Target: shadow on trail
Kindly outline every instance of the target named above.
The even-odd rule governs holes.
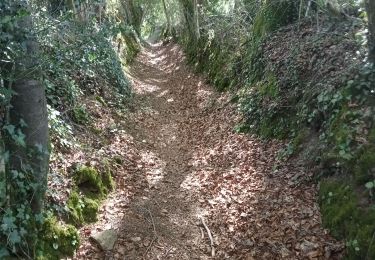
[[[178,46],[171,44],[165,46],[155,45],[141,52],[131,68],[130,74],[132,78],[135,92],[134,109],[122,126],[132,138],[137,151],[137,159],[134,167],[128,169],[129,178],[120,180],[125,188],[127,183],[133,184],[134,195],[127,204],[117,226],[119,236],[110,258],[120,259],[306,259],[311,256],[321,258],[328,254],[333,255],[336,242],[322,229],[319,210],[316,200],[316,184],[297,181],[300,176],[309,176],[300,168],[286,162],[274,168],[281,143],[276,141],[265,142],[251,136],[234,132],[233,127],[240,120],[228,94],[220,94],[204,83],[202,78],[194,75],[185,63],[182,52]],[[211,256],[212,251],[206,230],[202,227],[200,217],[204,218],[214,237],[216,252],[215,258]],[[105,253],[100,253],[99,259],[103,259]]]
[[[194,135],[183,128],[189,125],[189,117],[194,117],[195,111],[189,111],[185,97],[194,102],[195,97],[189,88],[190,86],[184,84],[176,71],[179,67],[173,64],[181,64],[183,58],[180,50],[175,45],[169,48],[153,47],[153,49],[142,53],[133,65],[130,73],[135,83],[136,102],[139,110],[134,113],[135,122],[127,127],[140,145],[141,163],[139,167],[138,177],[143,179],[144,187],[130,204],[130,212],[124,216],[122,227],[115,252],[123,252],[125,257],[129,259],[148,259],[167,258],[192,259],[204,254],[197,245],[201,236],[199,228],[196,224],[200,213],[196,201],[191,197],[198,196],[193,192],[185,190],[180,186],[191,171],[193,155]]]

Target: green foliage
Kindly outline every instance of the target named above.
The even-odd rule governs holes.
[[[69,209],[69,217],[72,223],[78,226],[80,226],[85,223],[93,222],[97,220],[97,214],[101,200],[104,199],[109,192],[114,189],[114,182],[110,172],[108,169],[101,173],[91,167],[82,166],[74,172],[74,177],[75,186],[69,197],[67,204]]]
[[[107,161],[106,163],[105,161],[105,170],[102,174],[102,180],[103,186],[108,190],[106,191],[110,191],[114,190],[115,186],[115,182],[114,182],[110,168]]]
[[[72,256],[79,245],[79,236],[78,232],[76,228],[70,225],[64,225],[58,222],[54,216],[50,215],[44,222],[41,232],[41,241],[38,242],[36,252],[36,259],[39,260],[55,259],[59,259],[63,257]]]
[[[70,220],[74,225],[79,226],[85,223],[89,223],[97,221],[97,215],[99,207],[99,199],[92,199],[83,194],[79,194],[77,191],[73,191],[70,195],[67,203],[69,210],[69,216]]]
[[[280,111],[278,107],[278,100],[280,99],[278,85],[275,77],[272,73],[268,72],[262,80],[239,91],[239,98],[240,108],[248,120],[247,122],[250,127],[250,131],[256,133],[265,138],[285,138],[289,133],[293,121],[291,118],[291,114],[288,110]]]
[[[375,215],[373,204],[373,189],[375,177],[375,168],[374,91],[375,73],[365,61],[363,40],[358,41],[358,33],[366,29],[359,24],[354,31],[352,21],[337,19],[343,16],[339,7],[335,15],[333,10],[322,10],[327,7],[323,1],[318,1],[317,11],[311,7],[306,16],[319,14],[319,29],[323,32],[317,32],[315,17],[313,24],[307,19],[296,20],[305,15],[307,1],[258,1],[248,0],[244,2],[246,15],[234,10],[228,12],[209,7],[201,24],[201,39],[194,41],[184,34],[179,41],[184,45],[189,63],[198,71],[206,74],[209,80],[220,90],[230,88],[236,92],[234,100],[238,103],[238,107],[245,117],[245,123],[236,127],[236,131],[249,131],[265,138],[291,139],[279,155],[285,159],[295,155],[309,166],[315,169],[321,167],[321,176],[333,175],[340,180],[324,180],[321,185],[320,198],[324,222],[336,237],[347,241],[349,259],[374,259],[375,249],[374,245]],[[346,8],[348,1],[340,1],[339,6]],[[308,63],[305,57],[310,57]]]
[[[69,148],[73,147],[75,139],[73,136],[73,133],[71,125],[67,124],[63,119],[60,112],[49,105],[47,105],[48,117],[50,133],[52,146],[56,145],[60,147],[61,148]]]
[[[80,196],[76,191],[72,191],[67,202],[67,204],[69,211],[69,217],[72,223],[73,223],[77,226],[79,226],[83,224],[84,222],[84,218],[82,212],[82,210],[85,206]]]
[[[68,23],[70,26],[62,25],[57,25],[52,31],[48,29],[49,38],[45,35],[40,35],[40,42],[45,54],[44,70],[46,71],[48,80],[47,89],[47,96],[49,100],[55,107],[63,104],[73,106],[77,103],[80,96],[85,93],[99,92],[99,88],[105,86],[110,90],[114,86],[120,95],[129,95],[130,91],[129,82],[124,73],[120,60],[109,39],[115,37],[121,28],[104,23],[101,27],[97,28],[94,22],[82,25],[75,23]],[[67,38],[63,40],[57,35],[61,33]]]
[[[26,138],[21,129],[26,126],[21,121],[19,125],[4,124],[10,100],[13,94],[11,87],[14,81],[21,76],[15,69],[25,56],[27,46],[24,39],[36,36],[41,50],[40,55],[34,59],[38,60],[38,67],[32,68],[33,78],[42,81],[47,92],[48,113],[51,137],[51,147],[60,151],[71,148],[75,143],[72,126],[68,122],[74,121],[80,124],[86,124],[90,119],[88,111],[81,105],[83,96],[92,94],[100,96],[104,93],[113,97],[118,104],[130,96],[130,84],[124,73],[121,58],[126,59],[134,56],[139,48],[139,43],[135,37],[129,40],[130,34],[123,35],[130,50],[120,58],[113,46],[113,41],[125,25],[110,21],[110,17],[102,17],[102,23],[92,20],[78,22],[70,13],[66,13],[64,8],[60,8],[58,12],[52,14],[43,1],[5,0],[0,2],[0,108],[1,138],[9,138],[20,147],[24,147]],[[4,209],[0,214],[0,258],[11,255],[21,258],[50,259],[58,259],[65,256],[71,256],[78,245],[78,234],[75,228],[68,226],[63,226],[50,216],[44,221],[43,214],[34,214],[30,204],[30,197],[34,196],[41,182],[36,182],[31,166],[24,163],[22,171],[10,171],[7,175],[0,173],[0,207]],[[84,206],[74,214],[79,220],[83,215],[85,222],[95,221],[100,201],[113,187],[113,181],[109,173],[105,173],[95,187],[99,192],[99,198],[93,198],[95,193],[86,190],[74,193],[68,204]],[[32,15],[34,29],[27,30],[18,24],[24,17]],[[28,156],[40,156],[38,148],[29,151]],[[8,162],[10,152],[1,150],[3,159]],[[37,71],[43,71],[41,76]],[[82,182],[80,186],[85,186]]]
[[[101,198],[105,196],[108,192],[109,187],[103,184],[103,179],[101,174],[95,169],[91,167],[82,166],[84,167],[80,167],[77,171],[76,170],[73,177],[76,185],[82,190],[86,193],[84,194],[91,196],[95,198]],[[108,174],[103,174],[106,175]]]
[[[375,179],[375,146],[373,145],[369,147],[365,147],[360,154],[357,159],[354,168],[354,175],[357,183],[359,184],[363,184],[372,180]]]
[[[269,33],[281,27],[291,23],[295,21],[298,17],[298,8],[295,1],[283,0],[270,0],[265,2],[257,12],[253,26],[252,32],[255,39],[261,39]]]
[[[83,106],[79,106],[74,108],[73,107],[72,113],[72,117],[73,121],[79,124],[84,124],[90,121],[90,117],[85,107]]]
[[[330,179],[328,180],[322,181],[320,185],[320,201],[324,225],[331,230],[332,235],[339,239],[345,239],[347,248],[347,259],[373,259],[375,256],[375,244],[373,243],[373,238],[375,231],[375,208],[362,208],[359,204],[358,198],[349,181]]]

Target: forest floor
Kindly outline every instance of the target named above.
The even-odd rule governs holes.
[[[118,147],[122,162],[116,177],[117,188],[102,205],[97,223],[83,227],[80,231],[84,239],[74,259],[282,259],[338,259],[343,248],[342,244],[332,239],[322,225],[317,199],[317,184],[309,180],[310,174],[291,162],[280,162],[276,156],[283,143],[275,141],[264,141],[248,134],[235,133],[234,128],[241,121],[241,117],[229,94],[216,92],[213,87],[206,84],[204,78],[193,73],[187,65],[182,50],[175,44],[166,44],[143,49],[130,69],[135,95],[130,111],[125,115],[115,117],[118,130],[106,144],[108,148]],[[114,249],[104,253],[90,237],[93,233],[113,228],[117,232]]]

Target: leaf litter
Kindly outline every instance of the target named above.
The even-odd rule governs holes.
[[[98,222],[81,228],[82,243],[74,259],[340,259],[344,243],[334,240],[322,226],[317,199],[317,184],[300,180],[302,176],[311,176],[304,169],[292,162],[279,162],[276,156],[283,143],[276,141],[264,141],[248,134],[236,133],[233,129],[242,119],[228,93],[219,93],[206,83],[204,77],[195,75],[187,65],[182,50],[175,44],[159,45],[144,48],[128,72],[132,78],[135,96],[126,113],[118,114],[113,108],[96,106],[98,117],[94,120],[97,127],[107,129],[110,124],[115,125],[116,131],[109,131],[102,137],[97,136],[89,138],[99,149],[88,156],[83,153],[67,156],[63,163],[56,163],[55,168],[62,168],[71,162],[86,156],[94,164],[104,157],[119,158],[111,167],[115,171],[116,189],[101,206]],[[105,252],[89,237],[94,233],[109,229],[116,230],[118,237],[113,249]]]

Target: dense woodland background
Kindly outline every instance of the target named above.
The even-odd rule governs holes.
[[[80,145],[81,132],[88,131],[100,133],[90,122],[94,116],[87,108],[85,97],[94,96],[96,101],[124,114],[132,101],[132,90],[126,72],[129,65],[143,47],[156,42],[176,42],[183,47],[190,65],[220,91],[228,91],[244,116],[243,123],[234,127],[235,131],[251,133],[266,139],[279,139],[285,141],[285,148],[279,152],[279,160],[290,160],[313,172],[302,181],[320,182],[319,200],[324,224],[335,238],[345,241],[347,259],[375,259],[375,132],[374,119],[375,1],[339,0],[100,0],[93,1],[73,0],[2,0],[0,4],[0,85],[1,160],[0,191],[0,258],[11,256],[33,259],[56,259],[73,254],[79,245],[78,227],[95,220],[100,203],[115,186],[112,178],[116,173],[112,165],[120,160],[109,155],[96,167],[81,165],[55,172],[48,172],[51,165],[57,165],[64,160],[64,154]],[[67,183],[69,191],[67,197],[56,197],[53,190],[62,183]]]

